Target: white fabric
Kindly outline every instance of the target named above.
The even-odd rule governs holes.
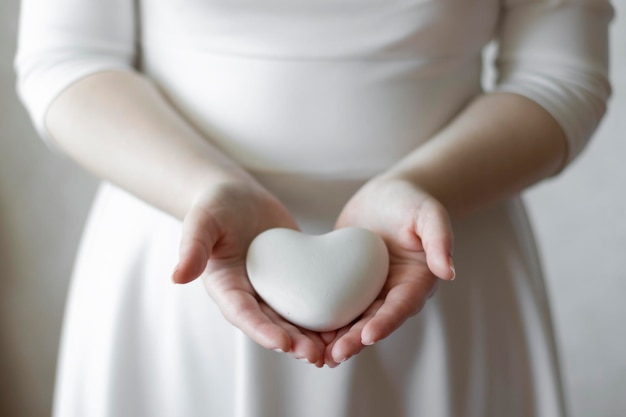
[[[480,94],[481,50],[495,36],[499,42],[500,83],[496,88],[528,96],[551,112],[567,133],[570,160],[578,153],[601,118],[608,95],[606,37],[612,10],[607,1],[466,0],[261,0],[158,0],[136,3],[130,0],[23,0],[18,57],[19,92],[42,136],[52,143],[43,123],[50,103],[66,86],[95,71],[133,67],[136,60],[182,113],[213,141],[256,175],[294,212],[305,231],[328,232],[341,206],[366,178],[388,167],[443,126],[475,95]],[[423,311],[387,339],[334,370],[321,370],[256,346],[225,322],[199,283],[173,287],[168,277],[176,261],[180,223],[109,185],[104,185],[95,203],[78,258],[66,316],[57,383],[56,417],[228,416],[245,417],[316,416],[397,416],[418,417],[563,416],[564,409],[549,310],[535,248],[522,205],[517,198],[455,225],[458,280],[442,285]]]

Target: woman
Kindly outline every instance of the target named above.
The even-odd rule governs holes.
[[[43,138],[106,181],[96,199],[78,257],[64,326],[55,402],[56,416],[556,416],[565,414],[548,304],[533,241],[518,193],[526,187],[561,170],[582,148],[602,117],[610,90],[607,78],[607,26],[613,13],[608,1],[461,0],[340,2],[238,2],[193,0],[149,2],[122,0],[23,0],[18,60],[19,91]],[[290,325],[259,300],[248,283],[243,262],[248,243],[261,231],[274,227],[292,227],[315,233],[347,226],[363,226],[383,236],[390,252],[390,272],[383,292],[357,322],[336,332],[316,333]],[[499,41],[496,90],[486,94],[480,86],[482,48],[492,39]]]

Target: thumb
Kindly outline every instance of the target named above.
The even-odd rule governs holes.
[[[218,224],[208,210],[202,207],[194,206],[185,217],[183,222],[181,240],[179,250],[179,262],[173,273],[172,278],[175,283],[182,284],[190,282],[200,276],[205,269],[214,247],[221,235]]]
[[[435,201],[428,201],[423,204],[419,211],[415,224],[415,232],[421,240],[422,246],[426,255],[426,262],[431,272],[438,277],[447,280],[453,280],[456,274],[452,258],[453,248],[453,232],[449,216],[445,208],[439,203]]]

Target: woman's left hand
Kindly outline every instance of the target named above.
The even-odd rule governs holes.
[[[436,291],[437,277],[447,280],[454,280],[455,273],[452,261],[453,234],[447,211],[437,200],[414,184],[404,179],[379,177],[372,180],[363,186],[345,206],[336,223],[336,228],[355,226],[371,230],[383,238],[389,250],[390,263],[387,281],[378,297],[356,322],[323,337],[328,340],[325,356],[326,364],[333,367],[361,351],[365,347],[387,337],[407,319],[420,311],[427,300]]]

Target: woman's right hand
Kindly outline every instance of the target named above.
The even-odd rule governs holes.
[[[318,333],[299,328],[283,319],[260,299],[252,287],[247,277],[245,262],[246,252],[252,240],[260,233],[270,228],[281,227],[297,229],[296,223],[286,208],[274,197],[259,185],[245,181],[231,181],[216,184],[208,187],[200,193],[184,218],[180,249],[180,261],[173,274],[174,282],[182,284],[201,277],[208,292],[226,319],[263,347],[286,352],[297,358],[306,360],[320,367],[324,365],[324,353],[326,345]]]

